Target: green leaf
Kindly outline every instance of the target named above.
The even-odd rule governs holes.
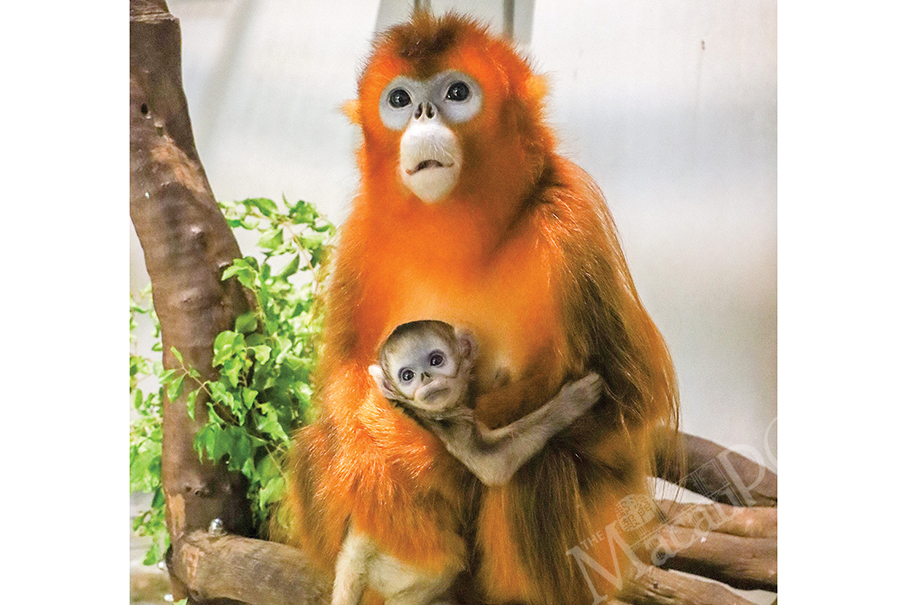
[[[181,365],[185,365],[184,364],[183,358],[181,354],[175,347],[171,347],[171,352]]]
[[[280,228],[273,228],[275,229],[270,229],[264,232],[257,244],[259,247],[265,250],[274,250],[283,243],[283,230]]]
[[[287,354],[283,361],[286,366],[293,372],[300,372],[305,371],[306,360],[292,354]]]
[[[312,266],[316,266],[320,265],[323,261],[324,257],[324,247],[318,246],[310,249],[311,261]]]
[[[227,427],[224,429],[219,429],[216,431],[211,458],[214,462],[218,462],[222,458],[230,453],[233,448],[235,441],[234,435],[232,429],[235,427]]]
[[[235,322],[235,331],[244,334],[252,332],[256,330],[258,325],[257,317],[255,311],[251,311],[238,316]]]
[[[259,345],[257,346],[250,347],[257,363],[262,364],[266,363],[270,359],[271,353],[271,347],[264,345]]]
[[[195,411],[198,394],[201,389],[200,388],[190,392],[187,396],[187,412],[190,419],[194,421],[195,419]]]
[[[167,386],[167,398],[172,402],[177,400],[181,393],[185,376],[185,374],[182,374],[170,382]]]
[[[221,369],[221,376],[227,379],[233,388],[237,388],[239,385],[239,375],[243,368],[243,360],[240,358],[232,357],[225,360]]]
[[[259,506],[264,509],[268,504],[279,501],[282,497],[285,491],[285,483],[282,477],[278,477],[269,481],[259,493]]]
[[[212,362],[213,366],[220,366],[228,359],[238,354],[244,353],[246,345],[243,334],[231,331],[223,331],[215,338],[214,347],[214,356]]]
[[[250,459],[252,454],[252,445],[247,435],[240,431],[234,431],[232,447],[230,451],[230,457],[229,470],[240,470],[246,460]]]
[[[246,409],[252,409],[258,396],[259,392],[253,389],[248,388],[244,388],[241,392],[241,400]]]
[[[236,408],[234,396],[226,387],[223,383],[218,381],[210,384],[212,399],[215,403],[219,403],[225,405],[232,411]]]
[[[256,424],[256,428],[260,431],[278,439],[280,443],[289,444],[289,438],[280,423],[274,410],[269,408],[265,410],[263,415],[258,415]]]
[[[153,543],[146,555],[142,563],[147,566],[155,565],[162,558],[160,549],[158,543]]]
[[[219,430],[217,426],[209,424],[205,426],[196,434],[194,448],[200,453],[200,460],[203,455],[208,457],[209,459],[213,459],[216,441]]]
[[[289,277],[295,274],[299,269],[300,262],[300,258],[297,253],[286,266],[278,275],[278,278],[285,280]]]
[[[248,206],[258,208],[264,216],[268,217],[276,213],[278,209],[276,203],[269,199],[265,198],[250,198],[243,201],[242,203]]]
[[[241,285],[256,292],[260,286],[257,279],[258,271],[258,265],[254,257],[246,257],[242,259],[235,259],[232,265],[223,271],[221,279],[223,281],[235,276]]]
[[[158,488],[154,490],[151,504],[152,508],[159,508],[163,507],[165,503],[165,499],[164,494],[162,488],[158,487]]]
[[[244,475],[250,479],[252,479],[254,475],[255,468],[254,463],[252,457],[245,459],[240,470]]]
[[[258,464],[256,469],[258,475],[264,482],[276,476],[280,476],[280,470],[279,468],[271,456],[264,456]]]
[[[306,224],[310,225],[314,223],[317,213],[314,207],[309,203],[305,201],[298,201],[293,207],[289,209],[289,218],[296,224]]]

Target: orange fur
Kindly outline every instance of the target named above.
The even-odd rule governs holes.
[[[323,416],[296,436],[291,461],[291,502],[298,520],[299,543],[329,569],[351,519],[389,554],[431,571],[455,562],[465,565],[471,556],[464,535],[475,529],[478,570],[472,570],[484,596],[492,602],[575,603],[591,598],[585,581],[566,551],[614,520],[619,498],[643,490],[653,429],[676,421],[676,390],[670,358],[661,338],[638,299],[601,193],[584,172],[554,152],[554,138],[542,119],[544,83],[509,45],[470,21],[450,16],[437,19],[422,14],[378,38],[360,79],[358,103],[346,111],[363,129],[363,143],[358,156],[362,179],[352,213],[341,231],[328,294],[324,344],[316,385]],[[593,370],[604,376],[608,391],[602,402],[525,466],[507,486],[485,491],[477,513],[464,495],[476,482],[433,436],[391,407],[373,388],[367,369],[384,339],[398,324],[421,319],[435,319],[472,329],[482,346],[477,366],[479,391],[487,391],[502,367],[514,378],[510,387],[482,394],[476,405],[478,417],[492,426],[505,424],[549,400],[564,381]],[[483,87],[483,110],[471,121],[454,127],[466,158],[459,182],[447,200],[432,206],[421,202],[402,186],[396,171],[400,134],[383,128],[377,109],[379,93],[399,73],[421,78],[446,68],[466,71]],[[597,546],[591,554],[608,566],[610,555]]]

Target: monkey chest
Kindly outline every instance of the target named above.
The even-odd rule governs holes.
[[[380,326],[380,334],[376,334],[375,348],[396,325],[420,319],[435,319],[471,329],[478,337],[480,354],[478,368],[480,384],[490,385],[502,370],[515,380],[559,353],[563,344],[559,301],[556,290],[557,276],[552,274],[551,251],[536,239],[525,237],[512,239],[491,254],[478,258],[468,250],[456,250],[456,242],[400,242],[380,264],[394,268],[390,273],[376,271],[366,274],[379,279],[370,281],[363,293],[369,305],[381,300],[371,321]]]

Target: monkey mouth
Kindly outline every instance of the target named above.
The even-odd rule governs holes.
[[[453,166],[453,163],[446,165],[442,164],[440,161],[433,159],[428,159],[420,162],[418,164],[415,168],[411,170],[407,170],[407,175],[412,175],[418,172],[426,169],[439,168],[449,168]]]
[[[435,387],[429,386],[419,393],[419,398],[425,402],[430,403],[438,399],[441,395],[445,395],[450,391],[450,387],[446,386],[439,386]]]

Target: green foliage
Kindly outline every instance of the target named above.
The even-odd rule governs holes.
[[[168,401],[185,401],[187,412],[194,419],[199,401],[204,401],[208,419],[196,435],[194,446],[201,457],[225,463],[230,470],[240,472],[249,479],[249,500],[260,527],[264,527],[274,505],[282,498],[286,485],[280,462],[289,448],[291,432],[306,422],[311,411],[312,392],[309,382],[316,360],[316,338],[322,324],[316,303],[323,274],[322,265],[334,227],[319,215],[309,203],[301,201],[290,207],[284,199],[282,207],[269,199],[250,199],[221,206],[232,229],[257,232],[259,255],[238,259],[224,271],[222,279],[235,278],[255,296],[254,309],[236,319],[233,329],[220,333],[214,341],[213,364],[218,373],[217,380],[206,380],[185,362],[179,350],[171,349],[178,366],[167,370],[147,359],[131,354],[131,390],[137,414],[132,426],[130,450],[131,490],[153,493],[152,508],[136,520],[136,532],[156,537],[145,563],[159,559],[166,546],[160,474],[161,401],[165,393]],[[157,376],[161,387],[146,396],[137,386],[143,376]],[[152,309],[133,301],[130,327],[134,334],[136,315],[146,314],[155,319]],[[155,321],[155,338],[159,349],[160,330]]]
[[[130,295],[130,394],[134,409],[130,433],[130,492],[152,493],[151,508],[136,517],[132,528],[138,535],[150,537],[152,542],[144,560],[145,565],[152,565],[161,559],[169,543],[163,512],[164,499],[160,481],[162,432],[160,423],[162,394],[156,382],[145,392],[141,387],[152,377],[161,375],[163,371],[160,361],[153,361],[135,353],[137,326],[137,318],[144,315],[150,319],[154,344],[151,350],[160,353],[160,327],[150,301],[150,287],[136,299]]]

